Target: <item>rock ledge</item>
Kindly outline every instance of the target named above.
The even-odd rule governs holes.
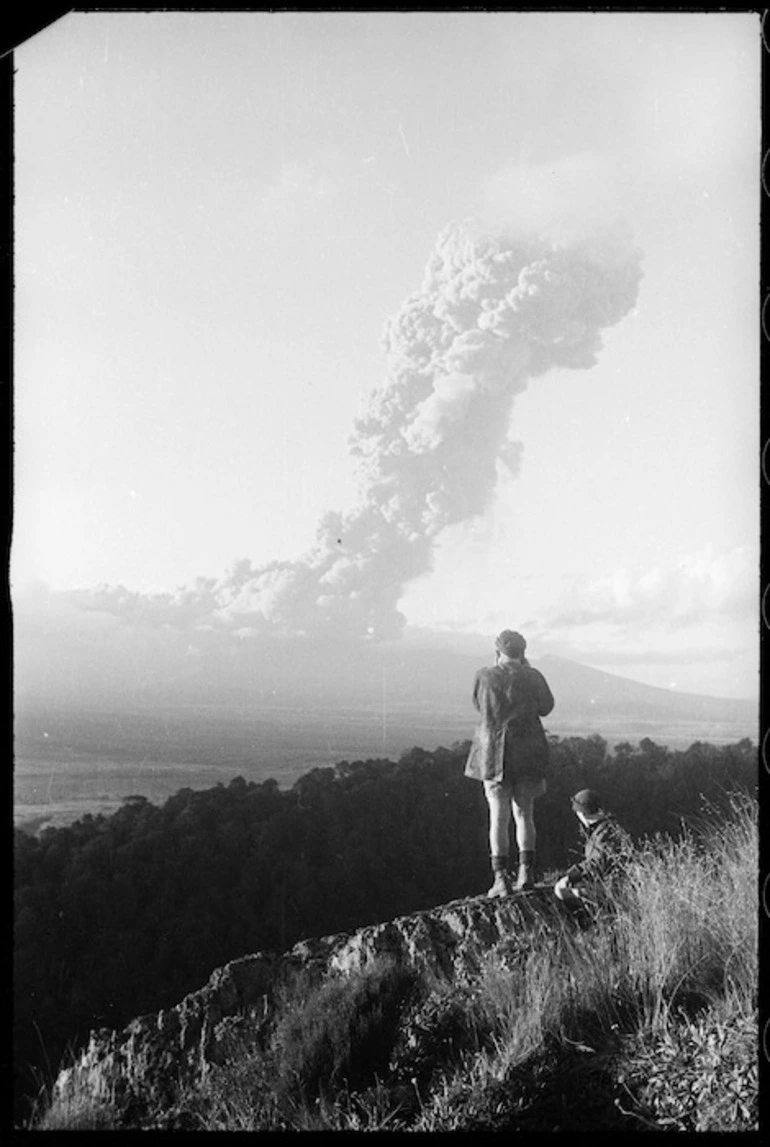
[[[309,973],[313,980],[360,970],[385,957],[446,982],[463,983],[476,976],[488,961],[503,957],[506,949],[530,946],[539,930],[551,925],[560,912],[550,889],[538,888],[531,892],[500,899],[468,898],[345,933],[300,941],[285,954],[261,952],[234,960],[213,972],[207,983],[170,1009],[139,1017],[120,1032],[104,1029],[94,1032],[76,1064],[60,1072],[54,1087],[53,1102],[91,1101],[107,1103],[121,1110],[134,1105],[157,1110],[174,1103],[179,1088],[199,1084],[213,1065],[225,1062],[240,1031],[256,1032],[267,1021],[276,989],[298,972]]]

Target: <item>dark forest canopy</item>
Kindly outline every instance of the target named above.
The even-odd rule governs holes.
[[[64,1050],[86,1040],[91,1029],[123,1026],[135,1016],[173,1005],[203,984],[215,967],[256,950],[284,950],[302,938],[349,930],[484,891],[488,883],[487,816],[482,786],[462,775],[469,742],[429,751],[415,747],[397,760],[373,759],[314,769],[283,791],[273,779],[254,784],[240,777],[200,792],[184,787],[158,807],[140,795],[131,796],[113,816],[86,816],[66,828],[46,828],[38,838],[15,831],[15,1077],[17,1100],[36,1091],[35,1080],[56,1072]],[[633,836],[673,835],[737,789],[756,791],[757,751],[749,739],[721,748],[698,742],[685,751],[672,751],[648,740],[609,747],[601,737],[551,738],[552,764],[547,794],[537,802],[538,860],[543,872],[558,872],[574,860],[580,836],[567,798],[579,788],[594,787]]]

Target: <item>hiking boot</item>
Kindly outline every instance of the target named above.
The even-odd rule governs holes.
[[[515,887],[517,891],[522,891],[534,888],[535,880],[534,851],[527,850],[520,853],[520,858],[517,878]]]
[[[495,873],[494,882],[487,894],[487,898],[501,898],[510,895],[513,891],[513,881],[510,873],[506,871],[499,871]]]

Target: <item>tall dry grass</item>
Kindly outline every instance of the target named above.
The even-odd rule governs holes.
[[[705,819],[676,842],[658,838],[639,848],[629,865],[614,902],[590,929],[577,930],[565,924],[519,966],[505,972],[492,967],[486,972],[484,1009],[488,1020],[493,1016],[502,1037],[526,1050],[548,1036],[567,1037],[613,1031],[613,1025],[657,1032],[677,1013],[692,1015],[727,998],[746,1015],[756,1007],[758,980],[758,834],[756,801],[739,793],[731,798],[728,818]]]
[[[665,1027],[673,1010],[691,1014],[728,998],[746,1014],[756,1007],[758,980],[758,901],[757,896],[758,844],[757,805],[748,797],[738,793],[731,798],[728,818],[714,815],[692,828],[679,843],[655,841],[640,852],[630,867],[617,922],[622,953],[627,964],[631,988],[637,997],[642,1025],[653,1032]]]
[[[501,1080],[514,1078],[521,1066],[548,1055],[557,1063],[568,1053],[617,1059],[631,1048],[637,1058],[661,1057],[666,1048],[690,1046],[706,1064],[715,1041],[724,1044],[734,1030],[736,1046],[747,1048],[747,1031],[756,1030],[758,983],[758,806],[748,794],[732,794],[725,809],[712,809],[677,842],[659,838],[642,846],[631,861],[614,903],[589,928],[577,929],[564,922],[512,967],[502,968],[491,962],[481,980],[472,1015],[479,1043],[488,1049],[472,1063],[452,1064],[417,1123],[420,1130],[454,1129],[457,1125],[458,1109],[487,1089],[494,1091]],[[751,1109],[756,1066],[745,1062],[732,1068],[742,1079],[736,1110]],[[715,1109],[725,1108],[717,1075],[711,1074]],[[661,1109],[666,1109],[666,1078],[663,1072],[657,1078]],[[688,1079],[689,1092],[699,1095],[700,1081]],[[470,1070],[474,1077],[473,1089],[468,1086]],[[680,1095],[670,1106],[682,1106]]]

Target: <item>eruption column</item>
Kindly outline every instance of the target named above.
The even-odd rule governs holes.
[[[641,277],[640,254],[623,232],[592,236],[568,243],[482,234],[471,224],[456,224],[442,232],[427,267],[422,287],[408,299],[384,331],[388,370],[385,383],[373,394],[368,413],[356,423],[350,446],[359,463],[360,499],[352,512],[327,514],[319,524],[315,547],[300,561],[273,563],[242,580],[225,613],[266,632],[388,637],[398,635],[406,620],[396,607],[407,583],[431,570],[434,541],[444,528],[481,514],[490,504],[496,486],[498,460],[516,472],[519,455],[507,436],[514,401],[531,380],[553,367],[586,369],[596,364],[603,329],[618,323],[634,306]]]

